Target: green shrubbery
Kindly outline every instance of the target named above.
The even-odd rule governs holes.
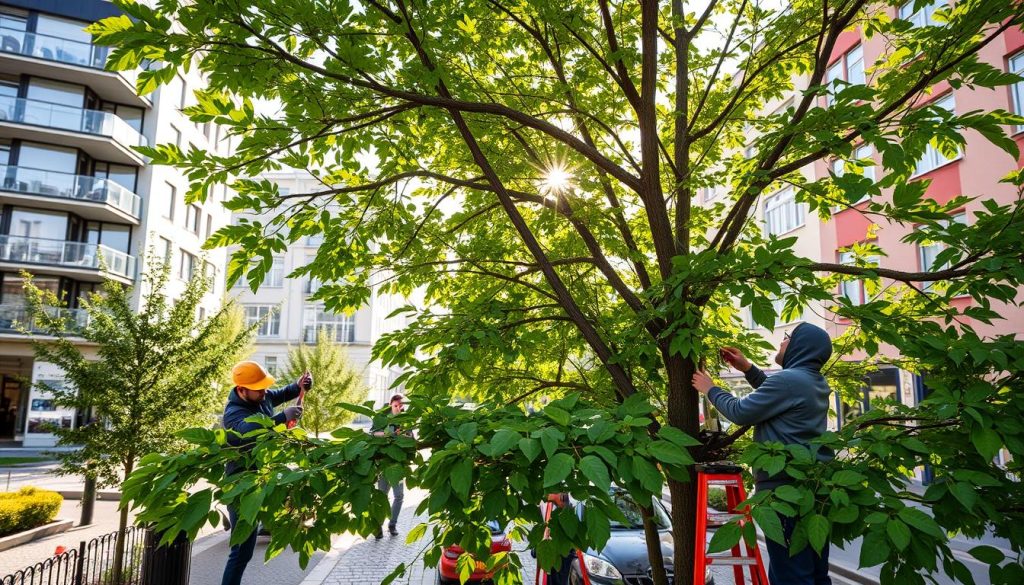
[[[708,489],[707,496],[707,502],[709,507],[722,512],[728,511],[727,495],[725,489],[712,487]]]
[[[63,498],[59,493],[31,487],[23,487],[19,491],[0,493],[0,537],[16,532],[26,530],[52,522],[56,516],[61,506]]]

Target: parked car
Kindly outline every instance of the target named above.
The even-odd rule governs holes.
[[[582,555],[590,585],[649,585],[653,583],[652,574],[639,506],[628,492],[618,487],[613,487],[610,495],[627,520],[626,524],[611,520],[611,537],[601,551],[589,550],[583,551]],[[653,518],[660,534],[662,554],[665,561],[670,585],[673,581],[671,562],[673,554],[673,541],[670,516],[662,503],[657,499],[653,499]],[[569,585],[585,585],[578,556],[572,561],[569,573]],[[587,513],[584,502],[576,502],[575,508],[577,514],[582,521]],[[705,573],[705,585],[715,585],[709,569]],[[687,583],[691,580],[687,578],[680,581]]]
[[[444,549],[438,567],[436,582],[439,585],[458,585],[460,581],[457,566],[458,559],[465,552],[460,545],[453,545]],[[511,550],[511,543],[503,527],[497,521],[492,521],[488,523],[491,533],[491,555],[501,552],[507,552]],[[486,572],[483,561],[476,561],[476,566],[467,583],[478,583],[492,579],[493,572]]]

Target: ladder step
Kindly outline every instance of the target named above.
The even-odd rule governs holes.
[[[709,564],[735,566],[735,565],[750,566],[757,565],[757,559],[753,557],[716,557],[712,556],[707,558],[706,563]]]
[[[724,524],[735,519],[745,519],[747,515],[738,513],[708,513],[708,521],[710,525],[719,525]]]
[[[707,485],[724,486],[739,486],[741,482],[737,479],[730,479],[728,480],[707,480]]]

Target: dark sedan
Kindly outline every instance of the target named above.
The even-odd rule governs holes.
[[[652,585],[653,581],[639,506],[625,490],[613,488],[611,496],[627,520],[625,524],[612,520],[610,539],[601,551],[587,550],[582,555],[591,585]],[[653,499],[654,520],[660,535],[662,554],[666,564],[671,563],[674,548],[669,515],[661,502]],[[584,585],[579,558],[572,560],[569,576],[570,585]],[[582,519],[586,512],[584,503],[576,502],[576,514]],[[713,585],[714,581],[708,571],[705,575],[705,584]],[[669,584],[673,582],[671,565],[665,568],[669,576]],[[687,578],[681,582],[690,582]]]

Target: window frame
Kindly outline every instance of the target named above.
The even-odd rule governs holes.
[[[915,164],[915,169],[910,178],[912,179],[920,177],[961,159],[963,155],[962,149],[955,157],[948,159],[929,141],[922,156]],[[928,102],[927,106],[936,106],[948,100],[953,104],[950,108],[942,107],[955,115],[956,113],[956,101],[954,92],[950,91]],[[928,159],[932,159],[931,161],[934,165],[922,170],[921,163]]]
[[[1010,86],[1011,111],[1019,115],[1024,115],[1024,81],[1020,81]],[[1007,72],[1024,76],[1024,49],[1010,56],[1007,61]],[[1024,132],[1024,124],[1013,126],[1012,134],[1016,134]]]
[[[258,304],[247,304],[243,306],[245,322],[247,328],[261,321],[260,326],[254,331],[257,338],[279,338],[281,329],[281,315],[276,305]],[[250,315],[250,310],[254,310],[254,315]]]
[[[763,212],[763,228],[766,236],[779,236],[789,233],[805,226],[807,211],[804,203],[797,201],[795,189],[791,186],[786,186],[765,198]],[[770,217],[774,218],[773,213],[777,210],[781,210],[782,224],[779,231],[774,231],[771,226]],[[794,211],[789,211],[786,201],[791,202]],[[783,203],[772,206],[771,203],[782,199]],[[788,220],[796,220],[791,224]]]
[[[830,66],[826,70],[826,87],[825,98],[826,108],[830,108],[834,104],[836,81],[842,81],[851,85],[862,85],[867,84],[866,69],[864,65],[864,43],[860,42],[845,52]],[[860,66],[859,73],[860,81],[856,83],[850,82],[850,57],[855,54],[859,54],[859,60]],[[833,73],[838,70],[838,75]]]

